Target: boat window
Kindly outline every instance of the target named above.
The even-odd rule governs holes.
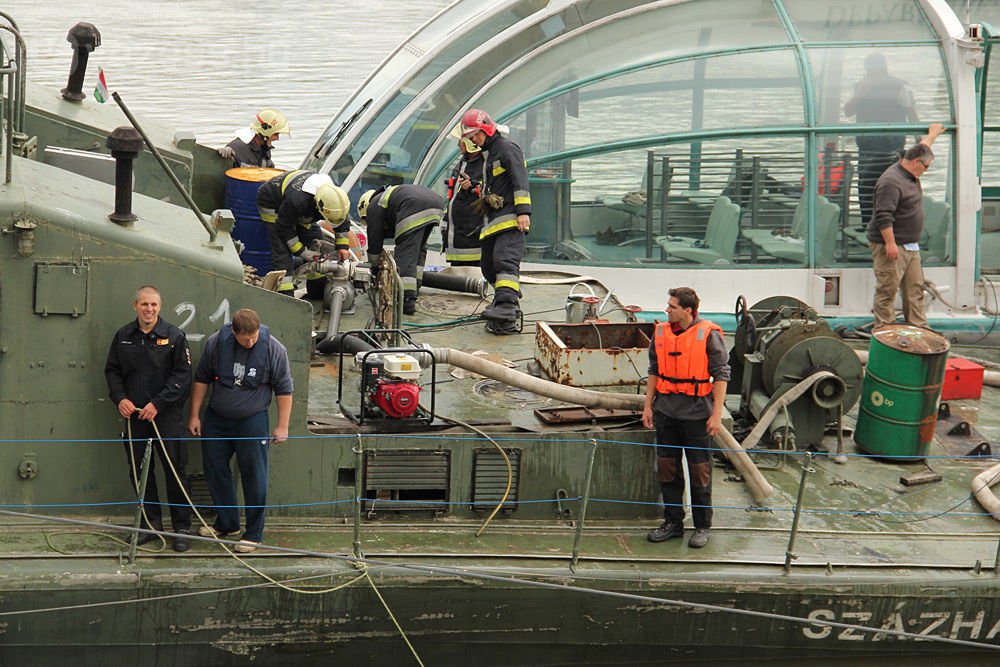
[[[860,3],[853,0],[827,0],[820,2],[813,0],[782,0],[801,39],[808,42],[869,41],[932,39],[936,37],[916,0],[896,0],[892,2]]]
[[[810,48],[807,53],[812,72],[818,126],[856,123],[879,124],[950,123],[952,119],[950,89],[942,53],[937,45],[919,46],[880,45],[875,47],[845,48]]]
[[[631,9],[624,3],[586,3],[583,13],[589,21],[596,12],[616,11],[615,19],[589,26],[572,39],[555,39],[582,25],[577,10],[560,13],[558,31],[553,33],[552,19],[527,29],[477,59],[447,81],[389,141],[390,145],[403,147],[417,161],[423,159],[437,137],[429,137],[426,130],[435,124],[439,130],[456,115],[471,95],[485,92],[474,104],[493,111],[513,108],[561,85],[632,73],[636,82],[625,81],[622,85],[650,86],[658,77],[674,75],[678,81],[691,77],[692,64],[669,71],[650,72],[640,71],[675,58],[688,58],[692,54],[788,41],[771,3],[749,3],[730,0],[701,0],[697,3],[681,3]],[[796,72],[788,67],[792,55],[756,57],[746,53],[745,65],[754,60],[758,68],[775,66],[795,77]],[[536,48],[537,52],[499,79],[495,79],[505,63]],[[669,95],[680,83],[664,83],[671,88],[659,91],[660,96]],[[613,80],[599,90],[606,96],[617,84]],[[450,160],[453,153],[450,143],[441,159]],[[706,14],[716,17],[708,27],[705,22]],[[629,94],[627,89],[614,94]],[[359,149],[369,144],[358,142]]]
[[[478,45],[546,6],[549,0],[525,0],[481,22],[472,29],[470,23],[482,9],[480,2],[470,0],[453,4],[409,39],[402,49],[387,60],[378,71],[340,112],[326,129],[311,151],[306,168],[319,168],[322,160],[336,148],[343,135],[337,136],[341,127],[357,109],[354,100],[381,97],[390,85],[398,86],[396,93],[385,105],[361,138],[354,142],[352,148],[340,158],[335,170],[341,170],[344,165],[353,165],[364,151],[357,147],[366,147],[407,104],[421,90]],[[412,66],[414,58],[455,32],[466,32],[463,36],[448,45],[424,66],[416,70],[411,78],[401,83],[399,79]]]

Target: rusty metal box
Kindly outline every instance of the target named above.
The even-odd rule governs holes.
[[[537,322],[535,358],[550,379],[561,384],[579,386],[637,385],[648,377],[648,349],[655,325],[651,323],[607,323],[587,322],[579,324]]]

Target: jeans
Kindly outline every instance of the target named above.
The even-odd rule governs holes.
[[[235,453],[240,474],[245,505],[246,525],[243,539],[255,542],[262,541],[267,500],[269,423],[267,410],[242,419],[231,419],[220,416],[210,408],[206,412],[203,424],[202,456],[207,483],[218,515],[214,527],[219,533],[238,533],[240,524],[239,509],[230,462]]]

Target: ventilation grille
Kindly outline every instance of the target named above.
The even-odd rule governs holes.
[[[507,486],[508,475],[507,466],[503,458],[496,449],[481,449],[474,453],[472,508],[476,510],[491,510],[500,502]],[[512,477],[510,491],[502,507],[503,511],[511,512],[517,509],[519,494],[520,463],[522,449],[504,449],[510,461]]]
[[[448,451],[393,451],[378,450],[367,452],[365,462],[365,483],[366,509],[370,517],[376,513],[420,511],[447,512],[449,495],[450,457]]]

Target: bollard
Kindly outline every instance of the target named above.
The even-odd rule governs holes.
[[[81,22],[73,26],[67,35],[67,40],[74,49],[74,53],[67,84],[61,91],[62,97],[70,101],[81,101],[87,97],[82,91],[82,87],[85,77],[90,52],[101,45],[101,38],[99,30],[91,23]]]

